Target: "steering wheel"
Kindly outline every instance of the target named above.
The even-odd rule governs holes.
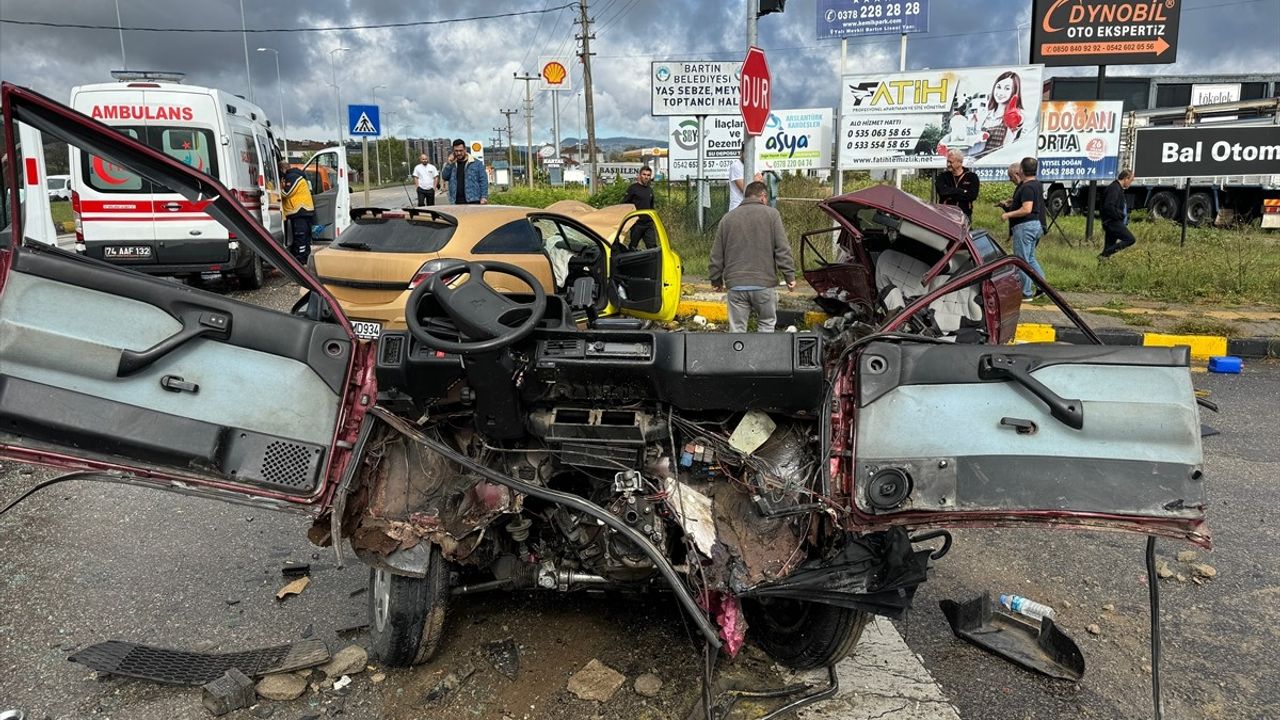
[[[410,334],[425,346],[435,350],[461,355],[471,355],[490,352],[507,347],[529,336],[545,313],[547,301],[546,294],[541,282],[525,269],[507,262],[450,261],[431,275],[414,290],[406,304],[405,320]],[[419,309],[426,294],[431,295],[451,318],[465,340],[457,341],[444,339],[431,332],[421,319]],[[486,271],[510,276],[520,280],[533,289],[534,298],[528,302],[519,302],[493,289],[484,279]],[[454,289],[448,283],[464,273],[468,274],[468,280]]]

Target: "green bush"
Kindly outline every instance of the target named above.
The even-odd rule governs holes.
[[[515,187],[507,191],[491,194],[490,199],[491,203],[525,207],[544,208],[556,202],[567,199],[583,201],[587,200],[587,193],[581,187],[573,188],[556,188],[544,186],[535,186],[534,188],[522,187]]]
[[[594,207],[599,208],[620,204],[628,188],[632,182],[618,176],[611,184],[601,186],[599,190],[591,195],[586,201]]]

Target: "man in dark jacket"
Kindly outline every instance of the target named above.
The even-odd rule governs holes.
[[[452,146],[453,154],[451,160],[445,164],[440,177],[449,184],[449,200],[456,204],[488,204],[488,178],[484,163],[469,154],[466,143],[461,139],[454,139]]]
[[[654,210],[654,194],[652,186],[653,170],[647,165],[641,168],[637,176],[636,182],[629,186],[621,202],[634,205],[636,210]],[[653,248],[658,247],[655,224],[647,217],[643,216],[635,220],[629,232],[629,249],[641,249],[641,244],[645,248]]]
[[[953,149],[947,152],[946,170],[935,178],[935,188],[939,204],[958,206],[972,223],[973,202],[979,197],[980,181],[977,175],[963,166],[964,155],[961,151]]]
[[[1128,208],[1124,193],[1133,182],[1133,172],[1126,168],[1121,170],[1116,180],[1108,186],[1104,192],[1101,210],[1105,239],[1104,247],[1098,258],[1103,259],[1135,244],[1135,238],[1127,228]]]
[[[315,219],[315,206],[309,183],[303,171],[282,161],[279,165],[281,180],[282,213],[288,230],[286,236],[289,240],[288,248],[298,262],[305,266],[311,254],[312,232]]]
[[[763,182],[753,181],[744,188],[744,202],[721,218],[712,248],[709,269],[709,280],[715,289],[727,288],[728,313],[731,332],[746,332],[752,311],[757,315],[759,332],[773,332],[776,324],[778,274],[782,275],[789,291],[795,288],[795,269],[790,247],[780,214],[766,203],[767,189]]]

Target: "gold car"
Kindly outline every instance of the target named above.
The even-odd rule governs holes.
[[[321,281],[338,300],[361,338],[377,338],[381,331],[405,329],[404,310],[411,291],[434,271],[453,259],[506,262],[530,271],[549,294],[568,295],[582,277],[593,278],[592,311],[601,316],[617,314],[666,322],[675,316],[681,290],[681,260],[670,246],[665,228],[653,210],[634,211],[629,204],[598,209],[577,201],[561,201],[545,209],[492,205],[473,205],[409,208],[397,211],[365,208],[352,211],[353,221],[339,240],[314,254],[315,269]],[[495,273],[488,279],[497,290],[510,293],[528,293],[529,287],[509,275]]]

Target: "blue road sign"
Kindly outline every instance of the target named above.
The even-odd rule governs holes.
[[[868,35],[928,32],[929,0],[817,0],[817,39],[841,38]]]
[[[366,136],[380,136],[380,120],[379,107],[375,105],[348,105],[348,134],[355,137]]]

